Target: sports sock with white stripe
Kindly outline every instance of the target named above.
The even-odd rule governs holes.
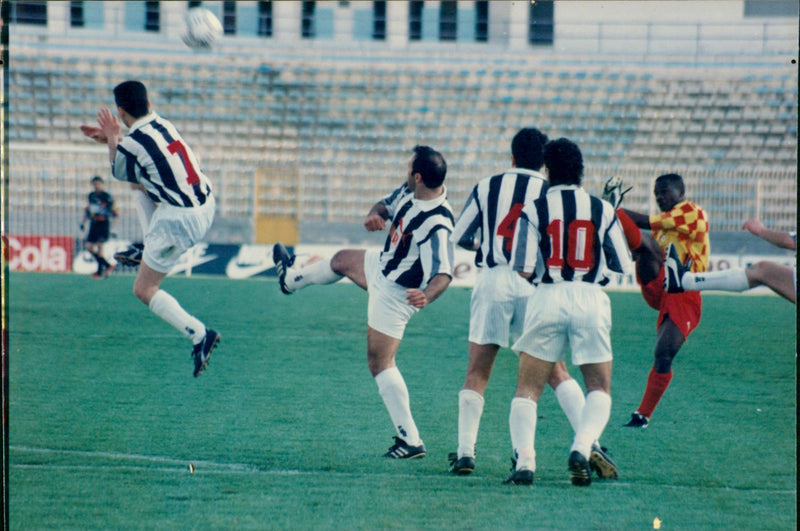
[[[205,335],[206,329],[203,323],[196,318],[186,312],[180,305],[174,297],[162,290],[158,290],[151,300],[149,306],[150,310],[157,315],[170,324],[186,336],[191,338],[195,344],[201,341]]]
[[[419,436],[419,432],[411,414],[409,394],[404,379],[396,366],[384,370],[374,377],[382,398],[398,434],[408,445],[419,446],[422,442]]]
[[[298,290],[312,284],[331,284],[340,280],[345,277],[333,271],[331,267],[331,258],[326,258],[308,264],[301,267],[292,267],[287,270],[285,282],[287,287],[292,291]]]

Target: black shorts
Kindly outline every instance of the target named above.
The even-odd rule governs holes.
[[[105,242],[109,239],[110,225],[110,221],[91,221],[89,231],[87,238],[87,242],[94,243],[101,243]]]

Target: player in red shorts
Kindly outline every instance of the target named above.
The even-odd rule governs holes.
[[[664,276],[663,259],[664,251],[670,243],[674,244],[683,264],[691,258],[692,272],[703,272],[707,269],[710,251],[707,218],[702,208],[684,198],[685,188],[682,176],[675,174],[667,174],[657,177],[654,186],[654,196],[662,213],[650,216],[618,208],[617,213],[636,264],[636,275],[644,298],[648,305],[659,311],[657,322],[657,338],[654,351],[654,364],[649,374],[645,391],[639,406],[625,426],[646,428],[654,410],[669,385],[673,375],[671,367],[674,358],[690,334],[698,326],[701,315],[702,301],[699,292],[667,293],[664,289]],[[613,177],[606,185],[603,197],[618,207],[622,197],[622,180]],[[652,235],[645,234],[639,229],[650,229]]]

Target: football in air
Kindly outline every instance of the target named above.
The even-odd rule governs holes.
[[[189,10],[186,15],[184,32],[181,37],[184,43],[192,49],[205,50],[211,49],[214,44],[219,40],[223,33],[223,28],[221,23],[214,13],[205,8],[200,7],[196,7]]]

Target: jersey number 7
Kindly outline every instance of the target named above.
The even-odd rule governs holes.
[[[167,145],[168,151],[172,154],[178,154],[187,173],[187,182],[190,186],[194,186],[200,183],[199,175],[192,164],[186,147],[180,140],[176,140]]]

